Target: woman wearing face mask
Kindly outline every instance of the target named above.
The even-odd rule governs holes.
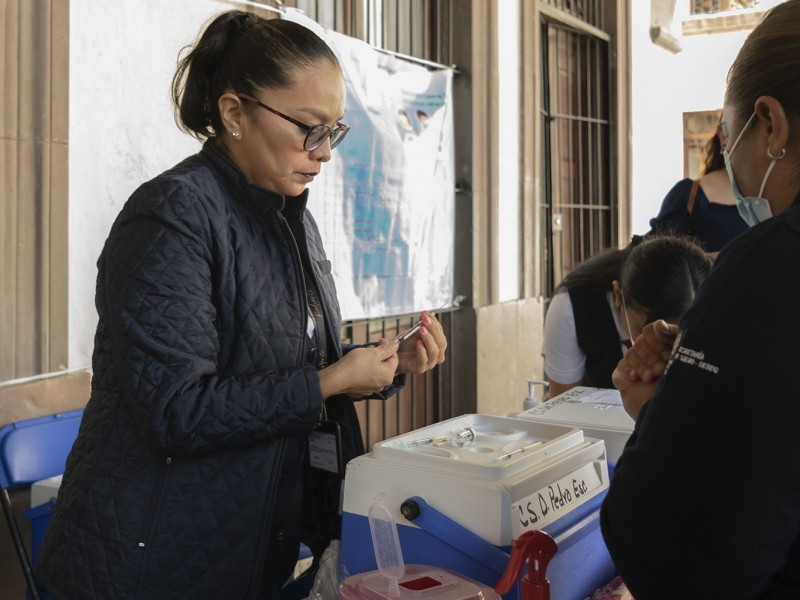
[[[692,239],[668,235],[645,238],[636,235],[628,247],[609,251],[588,260],[571,271],[557,288],[546,314],[542,351],[545,371],[548,378],[548,393],[551,398],[578,385],[612,388],[611,374],[622,356],[625,348],[641,331],[644,325],[657,319],[675,323],[690,305],[698,287],[711,269],[711,260]]]
[[[400,346],[384,340],[376,346],[356,347],[340,343],[340,317],[331,272],[314,219],[306,209],[307,187],[345,136],[345,87],[339,63],[327,44],[308,29],[292,22],[232,10],[214,19],[179,64],[172,89],[180,126],[205,142],[200,152],[141,186],[128,201],[113,226],[99,260],[96,301],[99,318],[93,357],[92,395],[67,464],[55,511],[39,555],[37,578],[55,600],[114,599],[276,599],[296,564],[301,538],[319,557],[338,529],[341,475],[315,459],[333,444],[311,453],[309,437],[322,419],[327,433],[340,427],[343,464],[364,450],[353,398],[384,397],[403,381],[399,373],[424,372],[443,361],[447,341],[437,320],[423,312],[424,327]]]
[[[746,40],[729,73],[723,119],[727,140],[727,168],[742,216],[753,226],[725,247],[678,329],[659,322],[649,325],[616,369],[613,379],[631,416],[637,419],[636,428],[618,464],[601,514],[602,531],[615,563],[635,598],[800,598],[800,401],[800,379],[796,376],[800,358],[800,309],[800,151],[800,0],[788,0],[772,9]]]

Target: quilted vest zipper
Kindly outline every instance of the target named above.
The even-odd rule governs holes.
[[[292,247],[293,251],[292,255],[295,271],[295,275],[300,283],[301,298],[301,302],[304,309],[305,321],[302,322],[304,328],[309,316],[309,310],[307,304],[307,291],[303,271],[302,260],[297,242],[285,217],[280,213],[278,213],[279,220],[288,240]],[[295,363],[300,367],[303,362],[305,344],[299,344]],[[304,334],[302,339],[308,337]]]
[[[295,267],[300,270],[300,277],[302,284],[303,297],[306,298],[308,293],[308,285],[306,281],[306,276],[310,277],[316,289],[316,294],[322,315],[322,325],[317,332],[317,343],[321,352],[324,347],[325,355],[325,367],[341,358],[340,346],[334,341],[339,339],[340,331],[333,331],[333,321],[330,314],[329,305],[323,301],[322,287],[313,267],[314,261],[311,255],[306,233],[306,237],[303,241],[305,249],[305,255],[309,262],[309,271],[306,275],[303,265],[303,254],[300,249],[297,239],[285,217],[281,214],[280,216],[289,237],[293,244],[295,252]],[[298,360],[302,361],[306,353],[301,350]],[[316,325],[321,321],[312,314]],[[309,315],[309,311],[306,307],[306,319]],[[303,222],[301,227],[306,228]]]
[[[136,543],[137,549],[141,550],[142,554],[139,565],[139,573],[137,579],[137,588],[135,597],[138,597],[141,587],[143,573],[146,555],[144,553],[150,540],[161,503],[163,499],[166,486],[166,480],[168,468],[172,463],[172,457],[167,457],[159,470],[155,488],[146,513],[147,519],[144,524],[140,538]]]

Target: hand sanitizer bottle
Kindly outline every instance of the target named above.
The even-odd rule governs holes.
[[[536,397],[535,388],[536,385],[542,385],[544,390],[546,390],[548,385],[547,381],[529,379],[527,380],[528,386],[528,394],[523,403],[523,411],[526,411],[535,407],[540,403],[539,399]]]

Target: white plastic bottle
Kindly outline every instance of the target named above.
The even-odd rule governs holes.
[[[535,388],[536,385],[542,385],[544,391],[548,386],[548,382],[541,380],[534,380],[530,379],[527,380],[528,386],[528,394],[523,403],[523,412],[533,408],[539,404],[540,400],[536,397]]]

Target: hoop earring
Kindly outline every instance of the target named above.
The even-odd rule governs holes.
[[[231,133],[234,138],[239,139],[241,135],[239,130],[238,129],[234,129]]]
[[[779,155],[775,156],[774,157],[771,151],[771,147],[768,147],[767,153],[769,158],[773,160],[778,160],[782,159],[785,155],[786,153],[786,149],[784,148],[780,151]]]

